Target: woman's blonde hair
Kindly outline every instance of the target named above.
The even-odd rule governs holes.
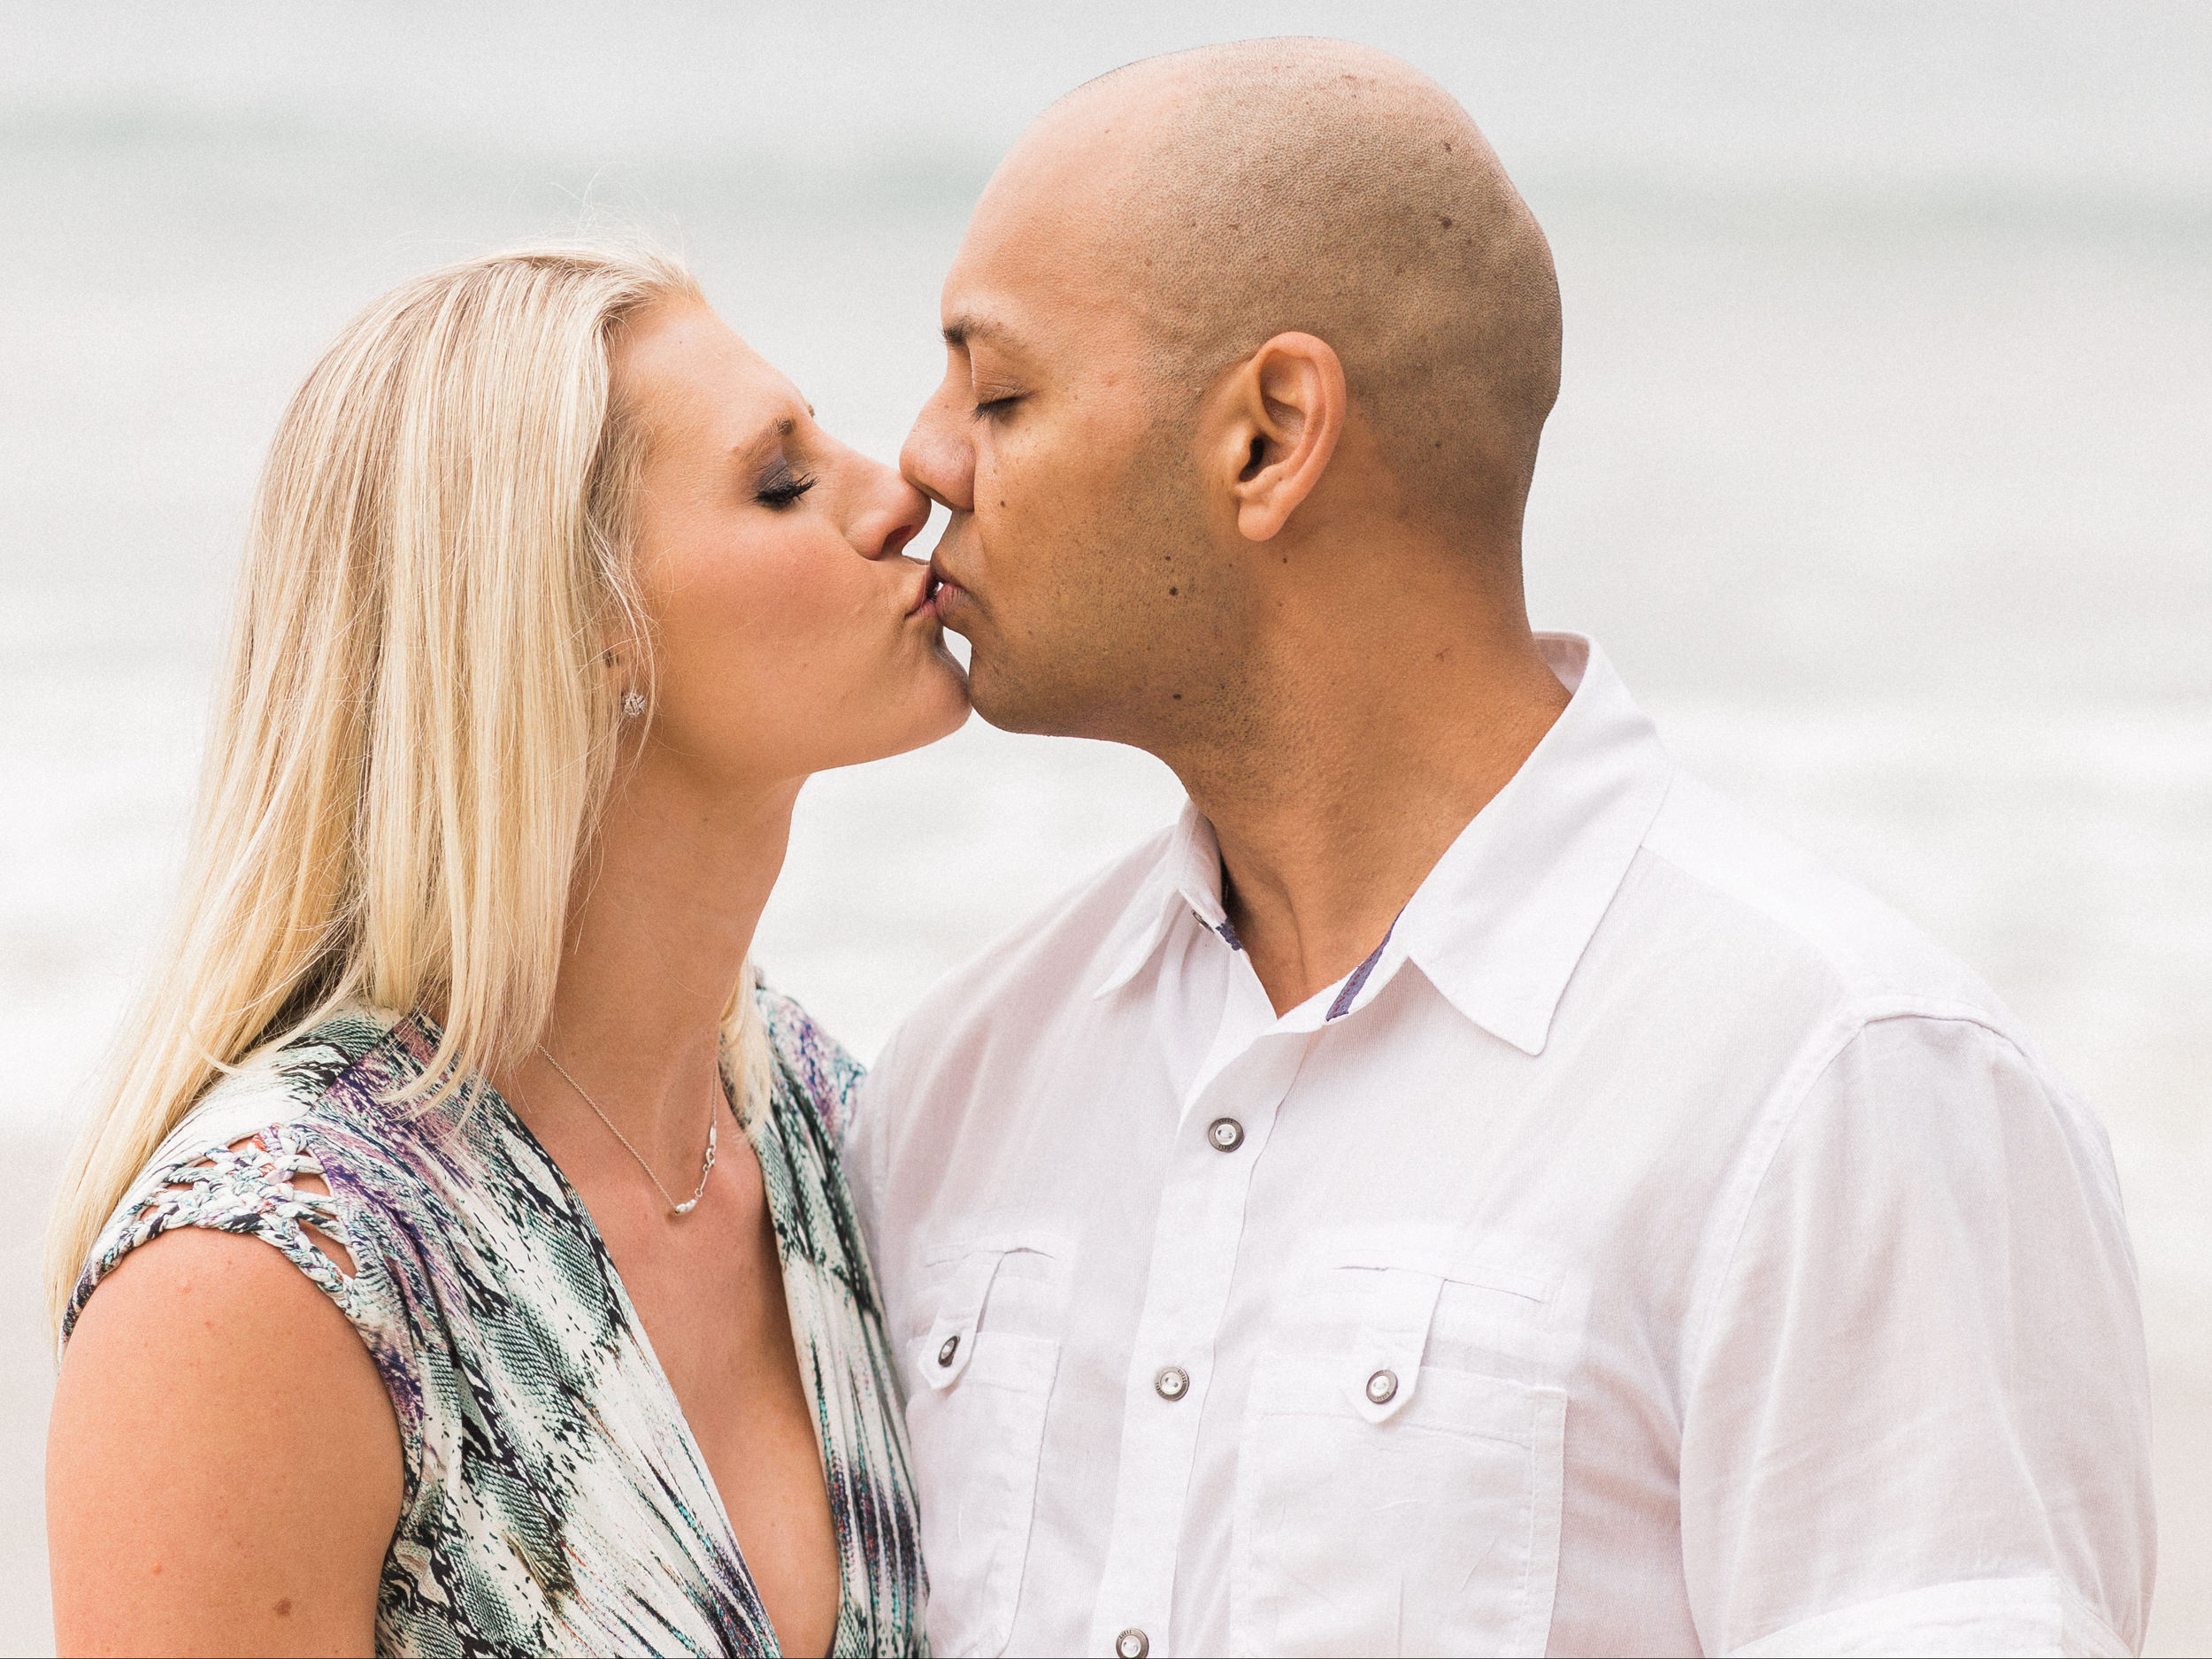
[[[551,1009],[573,880],[614,774],[623,693],[649,673],[648,631],[629,573],[630,514],[645,436],[613,396],[610,340],[625,320],[661,298],[700,296],[681,264],[653,250],[546,246],[475,259],[407,282],[356,318],[311,373],[283,416],[259,487],[173,941],[119,1048],[112,1087],[67,1171],[49,1238],[48,1286],[56,1323],[106,1219],[164,1140],[211,1084],[258,1047],[295,1035],[346,1002],[437,1013],[443,1043],[413,1094],[418,1106],[456,1080],[513,1064],[540,1039]],[[746,1099],[764,1084],[767,1049],[747,964],[725,1022]]]

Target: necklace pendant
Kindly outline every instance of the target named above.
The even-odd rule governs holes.
[[[537,1049],[628,1152],[670,1207],[672,1217],[684,1217],[692,1212],[703,1195],[717,1157],[718,1109],[710,1116],[709,1133],[699,1184],[690,1200],[678,1204],[649,1164],[605,1113],[541,1042]]]

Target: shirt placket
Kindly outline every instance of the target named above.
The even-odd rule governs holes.
[[[1185,1112],[1169,1164],[1154,1234],[1144,1299],[1125,1385],[1121,1448],[1108,1555],[1094,1609],[1088,1650],[1133,1659],[1171,1654],[1175,1562],[1220,1328],[1237,1262],[1252,1171],[1315,1033],[1278,1030],[1263,1033],[1201,1088]]]

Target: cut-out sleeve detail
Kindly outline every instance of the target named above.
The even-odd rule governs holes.
[[[324,1176],[322,1165],[294,1125],[278,1124],[234,1142],[188,1151],[149,1168],[102,1235],[79,1278],[64,1325],[65,1344],[90,1294],[132,1250],[173,1229],[196,1227],[258,1238],[273,1246],[350,1316],[355,1317],[353,1281],[308,1233],[311,1226],[354,1255],[336,1198],[296,1186],[296,1175]]]

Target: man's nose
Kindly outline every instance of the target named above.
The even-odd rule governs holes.
[[[920,412],[900,453],[901,470],[907,480],[931,499],[956,512],[972,511],[973,449],[960,430],[944,396],[934,397]]]

